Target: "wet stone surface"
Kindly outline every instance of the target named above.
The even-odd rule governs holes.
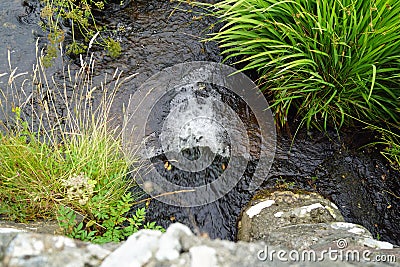
[[[382,159],[370,160],[370,155],[364,155],[365,151],[354,151],[353,143],[360,142],[358,137],[348,139],[345,143],[335,135],[327,137],[317,133],[308,135],[303,133],[297,136],[293,144],[291,139],[281,138],[278,142],[275,160],[263,188],[273,188],[282,180],[288,183],[295,183],[292,187],[317,192],[332,200],[343,214],[346,221],[365,225],[375,237],[379,234],[382,239],[398,243],[400,232],[399,226],[400,214],[396,208],[386,209],[389,202],[392,207],[400,205],[399,192],[400,185],[399,174],[389,169]],[[99,51],[97,55],[101,72],[111,73],[115,66],[129,74],[138,73],[136,77],[123,88],[117,97],[115,109],[118,115],[120,104],[126,102],[129,97],[147,78],[166,67],[179,63],[195,60],[221,61],[220,51],[215,43],[199,42],[209,31],[208,27],[216,21],[210,18],[196,19],[200,14],[183,12],[174,8],[176,3],[165,1],[136,1],[129,8],[111,15],[109,25],[115,28],[121,27],[125,30],[119,32],[123,47],[123,55],[117,60],[113,60]],[[247,181],[257,161],[248,163],[246,172],[235,188],[218,201],[201,207],[187,208],[174,207],[153,200],[149,207],[149,219],[158,221],[165,227],[174,222],[181,222],[189,226],[197,233],[207,233],[210,237],[235,240],[237,219],[242,208],[253,196],[247,191]],[[161,155],[154,159],[154,164],[160,167],[160,171],[167,179],[183,185],[189,184],[187,177],[174,168],[170,171],[164,169],[165,159]],[[238,112],[248,128],[257,128],[257,124],[249,111],[233,98],[227,98],[225,103],[229,103],[232,108]],[[196,177],[196,179],[211,180],[222,171],[220,161],[209,169],[209,177]],[[340,178],[343,174],[330,171],[340,165],[343,172],[352,172],[353,176],[346,180]],[[161,122],[169,110],[161,107],[155,110]],[[397,189],[394,196],[386,192],[391,188]],[[190,5],[182,5],[181,9],[191,9]],[[385,173],[386,181],[380,178]],[[353,150],[346,150],[351,145]],[[351,161],[344,161],[350,156]],[[257,154],[255,149],[255,159]],[[351,186],[351,190],[346,189]]]
[[[319,193],[327,197],[338,206],[346,221],[363,225],[371,232],[374,237],[379,237],[383,240],[391,242],[400,245],[400,224],[394,221],[400,222],[400,211],[398,207],[400,206],[400,173],[390,168],[387,163],[382,160],[378,153],[373,154],[363,153],[363,150],[357,153],[342,151],[344,152],[337,151],[333,156],[325,160],[315,171],[315,176],[322,178],[316,180],[315,186],[318,188]]]
[[[134,1],[125,9],[107,15],[104,22],[109,28],[114,30],[114,37],[121,41],[122,55],[116,60],[108,56],[105,51],[99,50],[94,53],[97,63],[97,73],[100,77],[105,73],[112,74],[116,68],[125,71],[122,77],[137,73],[139,74],[133,80],[125,85],[123,90],[118,93],[114,113],[119,114],[123,103],[127,104],[130,95],[134,93],[145,80],[163,69],[179,63],[193,61],[205,61],[220,62],[222,58],[218,46],[212,42],[200,42],[213,30],[209,29],[216,19],[193,12],[185,12],[193,8],[185,4],[178,5],[178,3],[170,1],[141,1]]]

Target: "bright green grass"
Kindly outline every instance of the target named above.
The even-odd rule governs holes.
[[[8,81],[6,89],[0,91],[0,127],[0,214],[2,219],[14,220],[22,222],[40,219],[57,219],[65,235],[72,237],[99,243],[122,240],[141,228],[164,230],[153,222],[145,222],[145,208],[137,209],[131,218],[127,214],[142,195],[141,190],[132,190],[137,186],[135,180],[136,168],[140,168],[140,159],[123,149],[123,121],[121,127],[115,127],[116,123],[110,112],[116,92],[125,80],[120,81],[121,72],[117,72],[110,78],[105,75],[104,80],[96,84],[93,80],[94,61],[84,62],[79,70],[73,71],[66,67],[62,82],[47,78],[46,71],[42,61],[43,57],[38,57],[38,61],[32,74],[17,74],[16,69],[11,69],[7,77]]]
[[[301,120],[301,125],[323,128],[330,126],[339,127],[353,122],[347,114],[371,123],[378,124],[384,121],[399,122],[400,90],[400,2],[392,0],[271,0],[225,0],[212,5],[196,3],[204,6],[225,25],[210,39],[217,41],[227,59],[235,57],[238,63],[244,64],[243,70],[256,70],[260,76],[260,86],[264,92],[273,96],[273,109],[279,122],[285,125],[290,110],[294,111]]]

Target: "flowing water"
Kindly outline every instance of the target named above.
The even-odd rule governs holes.
[[[41,29],[37,23],[39,14],[38,5],[21,4],[21,0],[6,0],[0,2],[0,69],[0,73],[10,72],[10,69],[8,59],[8,50],[10,53],[10,57],[12,61],[12,69],[18,67],[18,72],[24,72],[32,70],[32,66],[35,61],[35,45],[37,37],[41,34]]]
[[[333,201],[339,208],[347,221],[362,224],[377,237],[400,245],[400,213],[398,208],[400,203],[400,174],[389,168],[377,151],[369,149],[359,149],[368,139],[354,134],[354,128],[352,133],[343,132],[340,139],[332,133],[329,137],[320,134],[301,132],[293,142],[283,134],[279,135],[274,163],[262,188],[298,188],[318,192]],[[211,30],[207,28],[214,23],[213,19],[204,17],[194,12],[185,12],[172,8],[177,5],[168,1],[149,1],[134,1],[124,9],[103,15],[103,21],[112,31],[112,35],[121,41],[123,52],[119,59],[112,59],[99,47],[94,53],[97,63],[96,74],[100,77],[106,73],[112,74],[117,67],[125,72],[126,76],[135,73],[139,73],[118,93],[113,112],[120,113],[121,107],[145,80],[162,69],[183,62],[204,60],[203,61],[221,62],[220,51],[214,43],[200,42]],[[236,222],[242,208],[253,196],[248,190],[248,181],[257,164],[257,138],[250,138],[252,147],[245,173],[236,186],[219,200],[203,206],[188,208],[171,206],[155,200],[151,201],[148,210],[148,219],[157,221],[165,227],[171,223],[177,221],[187,224],[198,233],[205,233],[214,238],[234,240],[236,233]],[[9,71],[6,49],[11,49],[13,57],[20,70],[28,71],[35,58],[34,44],[37,36],[45,36],[36,24],[39,19],[39,1],[24,1],[8,0],[0,2],[0,73]],[[184,142],[183,155],[188,158],[197,158],[200,150],[206,155],[217,154],[210,165],[205,169],[195,174],[178,170],[173,163],[171,168],[166,167],[166,158],[160,149],[155,151],[151,159],[158,171],[170,181],[180,185],[205,184],[217,178],[229,163],[229,156],[225,153],[230,146],[224,143],[224,132],[219,132],[205,121],[198,122],[185,129],[192,129],[184,134],[188,137]],[[196,98],[189,89],[182,93],[171,96],[153,110],[152,132],[160,131],[160,126],[176,104]],[[222,101],[231,107],[245,123],[247,130],[256,134],[258,126],[250,109],[236,96],[219,92]],[[203,142],[198,138],[206,133],[212,136],[213,143]],[[187,118],[183,113],[170,123],[178,124]],[[190,7],[183,5],[179,8],[190,9]]]

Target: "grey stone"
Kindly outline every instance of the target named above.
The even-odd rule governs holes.
[[[129,237],[127,241],[118,248],[108,257],[104,261],[101,265],[101,267],[111,267],[116,266],[125,267],[139,267],[147,263],[152,257],[155,252],[158,248],[159,244],[159,239],[162,233],[158,231],[147,230],[143,230],[136,233]]]
[[[10,242],[17,236],[17,232],[2,232],[4,233],[0,233],[0,263],[2,262],[4,257],[5,257],[5,252],[7,248],[8,247]],[[1,267],[1,263],[0,265]]]
[[[10,229],[14,229],[16,231],[18,230],[28,232],[42,233],[49,234],[61,234],[62,232],[57,221],[55,220],[44,220],[32,221],[28,223],[19,223],[8,221],[0,220],[0,228]]]
[[[279,250],[285,255],[286,263],[295,264],[292,266],[310,266],[317,263],[321,266],[372,266],[393,265],[398,266],[399,264],[392,261],[400,259],[400,250],[395,248],[391,243],[375,240],[367,229],[359,225],[345,222],[337,207],[332,203],[315,193],[283,191],[261,191],[243,210],[239,223],[238,240],[255,242],[262,241],[266,244],[264,249],[260,255],[262,259],[266,258],[265,262],[269,264],[268,259],[274,256],[276,259]],[[306,260],[294,261],[289,255],[300,260],[304,256]],[[382,255],[387,260],[380,262],[379,260]],[[273,247],[279,247],[277,252]],[[317,261],[323,257],[324,261]]]
[[[60,236],[33,233],[15,232],[0,234],[0,247],[4,252],[4,257],[0,262],[0,266],[79,266],[135,266],[158,267],[173,266],[177,267],[196,266],[215,266],[228,267],[235,266],[327,266],[386,266],[373,261],[369,262],[364,259],[358,261],[344,260],[331,261],[328,257],[319,262],[315,259],[295,261],[287,257],[291,250],[283,244],[268,244],[262,241],[251,243],[240,241],[236,243],[224,240],[212,240],[206,237],[196,236],[186,226],[177,223],[170,226],[164,234],[158,231],[142,230],[129,237],[127,241],[117,244],[96,245],[75,240]],[[363,229],[356,225],[340,222],[342,223],[320,223],[327,229],[331,228],[344,234],[357,234],[363,242],[370,238]],[[400,259],[399,251],[395,249],[388,250],[374,249],[363,245],[354,240],[348,244],[348,249],[356,249],[362,252],[368,252],[371,259],[379,255],[394,255]],[[338,244],[333,243],[338,236],[332,236],[331,243],[322,243],[318,242],[310,246],[317,253]],[[286,259],[278,260],[277,253],[282,251],[286,253]],[[294,240],[300,236],[293,235]],[[399,265],[389,264],[395,266]]]
[[[335,223],[318,223],[316,224],[301,224],[285,226],[277,229],[269,234],[267,239],[265,240],[268,244],[284,246],[291,249],[300,249],[300,250],[313,248],[314,245],[336,244],[338,240],[344,239],[345,240],[352,240],[356,243],[362,241],[366,238],[372,238],[371,234],[364,227],[354,224],[352,228],[338,228]]]
[[[15,236],[7,243],[3,243],[5,239],[0,237],[2,249],[5,247],[2,262],[3,266],[34,266],[42,267],[51,266],[69,266],[73,267],[86,266],[99,266],[104,259],[112,252],[100,246],[88,243],[78,241],[62,236],[56,236],[45,234],[23,232],[19,233],[13,233]]]
[[[380,249],[393,249],[394,247],[391,243],[387,242],[386,242],[375,240],[372,238],[363,238],[365,239],[361,242],[361,245],[366,246],[371,248]]]
[[[186,226],[182,224],[174,224],[169,227],[164,235],[160,239],[159,248],[156,254],[156,258],[161,261],[165,260],[169,260],[169,261],[177,259],[179,256],[182,248],[181,243],[181,238],[184,236],[190,237],[194,235],[193,234],[190,229]]]
[[[216,250],[207,246],[201,245],[203,246],[197,246],[191,247],[189,251],[191,260],[191,267],[212,267],[217,266]]]
[[[243,210],[241,219],[238,224],[238,240],[246,241],[250,242],[256,240],[268,240],[270,234],[280,228],[293,225],[312,224],[326,223],[344,220],[337,207],[332,203],[316,193],[312,193],[300,192],[296,193],[289,191],[261,191],[249,205]]]
[[[26,232],[26,231],[18,229],[10,228],[0,228],[0,234],[9,233],[25,232]]]
[[[144,266],[149,267],[174,266],[178,267],[183,266],[287,266],[283,263],[274,263],[271,265],[266,265],[257,258],[257,252],[263,248],[262,244],[237,243],[221,240],[211,240],[208,238],[194,236],[187,226],[177,223],[171,225],[164,234],[157,232],[153,235],[150,230],[144,231],[142,230],[128,238],[128,240],[116,250],[107,258],[106,258],[101,266]]]
[[[223,240],[212,240],[205,236],[195,236],[187,226],[177,223],[171,225],[165,233],[152,230],[142,230],[132,235],[124,242],[99,245],[78,241],[66,237],[28,232],[30,227],[0,229],[0,266],[21,267],[71,266],[76,267],[83,266],[87,267],[94,266],[110,267],[112,266],[133,267],[137,266],[158,267],[172,266],[177,267],[218,266],[222,267],[249,266],[320,266],[324,267],[337,266],[400,266],[395,261],[400,260],[400,250],[389,243],[374,240],[369,232],[362,226],[341,221],[342,217],[334,205],[316,194],[303,194],[284,191],[260,195],[244,211],[243,216],[249,223],[250,228],[245,230],[242,217],[241,231],[249,231],[243,236],[250,237],[252,243],[242,241],[234,242]],[[252,225],[253,221],[257,222],[257,228]],[[384,262],[379,261],[383,256]]]

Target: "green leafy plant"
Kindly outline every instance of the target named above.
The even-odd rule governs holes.
[[[301,119],[301,125],[314,126],[326,129],[329,125],[338,128],[345,124],[353,122],[347,114],[372,123],[378,123],[384,120],[399,123],[400,116],[396,111],[400,106],[400,53],[400,20],[398,16],[400,12],[400,2],[392,0],[255,0],[225,0],[215,4],[195,3],[206,8],[223,23],[222,28],[209,39],[219,43],[227,59],[236,58],[238,64],[244,65],[243,70],[257,70],[260,77],[259,83],[262,89],[273,96],[273,108],[280,124],[287,123],[289,111],[294,111]]]
[[[87,217],[78,223],[76,213],[71,209],[61,206],[58,212],[58,218],[59,224],[67,236],[85,241],[90,241],[95,243],[118,242],[125,239],[140,229],[150,229],[164,231],[166,230],[160,226],[157,226],[155,222],[149,222],[145,223],[145,208],[138,208],[132,217],[127,217],[127,214],[131,209],[133,198],[130,193],[128,193],[122,197],[120,201],[111,206],[101,202],[97,202],[96,197],[90,200],[91,204],[95,206],[95,213],[90,215],[91,218]]]
[[[108,50],[110,56],[117,57],[121,54],[121,47],[119,42],[109,37],[108,31],[106,27],[100,25],[93,14],[94,10],[105,12],[109,1],[101,0],[42,0],[43,6],[40,14],[42,19],[41,25],[44,31],[48,31],[48,39],[50,43],[47,47],[48,51],[51,51],[64,41],[66,33],[62,24],[70,25],[72,41],[66,47],[67,53],[74,54],[80,54],[86,52],[93,43],[102,46]],[[49,52],[45,57],[47,62],[50,62],[55,56]],[[125,1],[121,1],[120,5],[123,6]]]
[[[122,50],[120,45],[119,42],[116,41],[110,38],[107,38],[105,41],[106,46],[108,53],[111,57],[118,57],[121,53]]]
[[[27,122],[21,119],[21,110],[18,106],[13,108],[16,123],[12,129],[5,133],[0,134],[0,199],[4,217],[14,220],[23,221],[35,218],[45,218],[51,215],[53,203],[57,201],[59,194],[60,182],[51,178],[53,173],[57,173],[57,169],[51,169],[60,158],[60,154],[55,153],[53,148],[47,144],[40,142],[37,135],[29,130]]]
[[[377,241],[381,240],[381,236],[378,232],[376,235],[376,240],[379,240]]]
[[[275,188],[284,190],[293,189],[295,186],[295,182],[291,181],[293,182],[288,182],[283,178],[281,177],[275,181]]]

